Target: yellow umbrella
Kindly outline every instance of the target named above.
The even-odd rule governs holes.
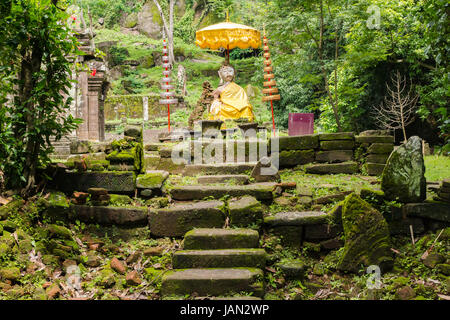
[[[261,45],[261,37],[260,32],[256,29],[245,25],[229,22],[227,17],[227,22],[225,22],[209,26],[196,32],[196,43],[199,47],[204,49],[208,48],[214,50],[216,50],[220,48],[227,49],[229,60],[229,50],[235,48],[247,49],[250,48],[258,49]]]

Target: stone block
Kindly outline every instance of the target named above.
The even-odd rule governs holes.
[[[366,158],[366,163],[372,163],[385,164],[390,154],[368,154]]]
[[[418,217],[423,218],[445,222],[450,223],[450,205],[443,203],[410,203],[403,206],[407,217]]]
[[[253,225],[261,225],[263,218],[263,209],[260,202],[255,198],[251,196],[245,196],[237,200],[233,200],[229,202],[229,209],[230,225],[240,227],[247,227]]]
[[[165,181],[169,176],[169,174],[167,171],[159,170],[148,170],[145,174],[139,175],[137,176],[136,181],[136,187],[139,189],[161,189]]]
[[[181,237],[187,232],[195,228],[221,228],[225,223],[225,215],[223,211],[224,202],[219,201],[202,201],[204,202],[190,203],[180,203],[166,208],[150,210],[149,217],[149,226],[152,235],[159,237]]]
[[[262,279],[263,273],[260,269],[250,268],[218,268],[214,269],[186,269],[170,271],[163,275],[161,289],[162,296],[173,295],[189,295],[195,293],[201,296],[222,296],[233,293],[240,292],[247,292],[260,297],[264,294]]]
[[[342,232],[342,228],[333,225],[327,224],[316,224],[314,225],[308,225],[304,227],[304,239],[309,241],[313,241],[329,239],[334,238],[341,232]]]
[[[186,233],[184,239],[184,250],[200,250],[222,249],[245,248],[257,248],[259,245],[259,235],[257,231],[249,229],[241,229],[235,228],[231,229],[213,228],[196,228]]]
[[[185,250],[177,251],[173,254],[172,261],[172,265],[174,269],[201,268],[240,268],[244,267],[261,268],[265,268],[266,254],[264,249],[240,249],[201,250]]]
[[[307,212],[279,212],[272,216],[265,217],[263,222],[267,225],[272,227],[277,226],[300,226],[316,224],[322,224],[327,222],[328,215],[326,213],[318,211],[309,211]]]
[[[130,226],[145,226],[147,223],[147,207],[135,207],[131,208],[123,207],[96,207],[81,205],[76,205],[74,209],[73,213],[69,214],[69,219],[74,220],[72,221],[79,220],[88,223],[107,225]]]
[[[274,187],[275,183],[263,183],[259,184],[255,184],[240,186],[191,186],[177,186],[170,189],[170,193],[173,199],[182,201],[191,200],[201,200],[208,197],[212,197],[215,199],[219,199],[227,195],[231,197],[237,197],[245,195],[252,196],[259,200],[272,200],[273,196],[272,191]]]
[[[321,141],[320,144],[320,149],[325,151],[338,150],[352,150],[354,146],[354,141],[352,140],[334,140],[330,141]]]
[[[353,159],[353,151],[351,150],[334,150],[332,151],[319,151],[315,153],[315,161],[318,162],[336,163],[350,161],[354,160]]]
[[[272,153],[271,158],[279,157],[279,167],[281,168],[294,167],[298,165],[301,165],[314,162],[315,155],[314,150],[284,150],[278,153]]]
[[[374,143],[370,145],[367,151],[370,154],[389,154],[393,151],[394,147],[393,143]]]
[[[306,167],[306,173],[317,174],[355,174],[359,172],[359,168],[357,163],[355,162],[343,162],[345,163],[329,164],[316,164]]]
[[[242,185],[247,184],[249,181],[249,176],[245,175],[214,175],[210,176],[199,176],[196,181],[200,184],[215,184],[228,183],[232,183]]]
[[[319,134],[319,140],[322,141],[342,140],[354,140],[354,133],[352,132],[341,132],[339,133],[323,133]]]
[[[301,245],[303,234],[303,226],[279,225],[281,226],[276,226],[269,228],[269,234],[273,234],[281,239],[281,244],[284,246],[296,248],[300,247]]]
[[[74,172],[65,172],[63,173],[58,173],[52,182],[57,189],[69,193],[76,191],[86,192],[90,188],[103,188],[112,193],[133,193],[135,189],[135,176],[134,172],[86,172],[82,173]]]
[[[393,144],[394,142],[394,137],[392,136],[366,136],[360,135],[355,137],[355,141],[358,143],[366,143],[370,144],[375,143],[388,143]]]
[[[375,163],[366,163],[365,162],[364,167],[368,175],[373,176],[381,176],[385,167],[385,164]]]
[[[314,149],[319,147],[319,135],[303,135],[301,136],[286,136],[271,138],[271,147],[273,143],[274,145],[274,140],[277,139],[279,144],[279,151],[288,150],[305,150]]]
[[[70,153],[73,154],[82,154],[89,153],[89,141],[79,140],[75,141],[72,141],[70,144]]]

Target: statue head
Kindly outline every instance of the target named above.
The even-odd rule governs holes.
[[[233,81],[235,77],[235,72],[234,68],[230,65],[224,65],[219,69],[218,73],[221,80],[221,84],[228,83]]]

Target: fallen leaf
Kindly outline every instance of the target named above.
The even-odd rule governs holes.
[[[6,198],[4,198],[0,196],[0,205],[4,205],[8,204],[11,200]]]
[[[270,272],[272,273],[276,273],[276,270],[272,268],[268,267],[265,268],[265,269]]]

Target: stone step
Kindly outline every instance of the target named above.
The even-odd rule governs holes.
[[[245,248],[257,248],[259,241],[259,235],[257,231],[250,229],[217,229],[199,228],[187,232],[184,238],[184,250],[206,249],[204,250],[213,249],[222,249]]]
[[[172,263],[174,269],[199,268],[225,268],[242,267],[263,268],[265,267],[266,255],[264,249],[222,249],[220,250],[186,250],[178,251],[173,254]]]
[[[252,196],[259,200],[272,200],[273,196],[272,192],[276,184],[277,183],[257,183],[253,184],[240,186],[202,186],[198,185],[188,186],[178,186],[171,189],[170,193],[173,199],[182,201],[195,200],[201,200],[207,197],[212,197],[215,199],[219,199],[227,195],[231,197],[238,197],[246,195]]]
[[[315,174],[355,174],[359,172],[359,167],[357,163],[355,162],[343,162],[345,163],[325,164],[314,164],[307,167],[306,168],[306,173]]]
[[[249,176],[247,175],[207,175],[205,176],[198,176],[197,180],[199,184],[211,184],[224,183],[228,183],[233,182],[240,185],[247,184],[249,181]]]
[[[252,170],[256,164],[256,162],[241,162],[239,163],[231,163],[209,164],[196,164],[186,165],[183,172],[183,175],[188,176],[195,176],[200,174],[205,175],[225,175],[234,174],[232,175],[240,174],[244,174]]]
[[[134,172],[59,172],[58,172],[51,182],[51,186],[64,192],[70,193],[77,191],[87,192],[89,188],[103,188],[112,193],[126,193],[133,194],[135,190],[135,176]]]
[[[264,223],[269,226],[298,226],[320,224],[327,224],[328,215],[327,213],[318,211],[311,211],[309,212],[282,212],[278,213],[273,216],[265,217],[264,219]]]
[[[148,215],[146,207],[112,207],[79,205],[75,205],[69,213],[69,218],[73,221],[79,220],[88,223],[107,225],[113,225],[133,227],[140,226],[146,226],[148,223]]]
[[[251,268],[216,268],[214,269],[195,269],[173,270],[168,272],[163,276],[162,281],[161,292],[163,296],[174,295],[180,295],[193,294],[205,296],[217,296],[243,292],[249,293],[253,293],[254,296],[260,297],[264,294],[263,285],[263,273],[261,269]]]
[[[220,228],[224,226],[225,222],[224,203],[221,201],[201,201],[203,202],[182,203],[178,203],[167,208],[150,210],[149,215],[149,226],[151,234],[158,237],[181,237],[187,232],[195,228]]]

